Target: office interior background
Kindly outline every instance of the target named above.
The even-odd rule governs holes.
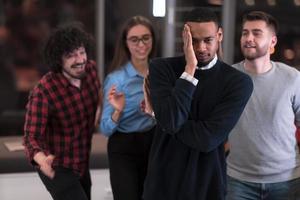
[[[143,15],[149,18],[155,26],[158,39],[157,56],[170,56],[182,54],[181,31],[183,25],[182,18],[185,12],[195,7],[205,6],[210,7],[216,11],[221,19],[224,32],[223,48],[225,61],[231,64],[242,59],[240,51],[239,42],[241,27],[241,15],[250,10],[263,10],[275,16],[279,22],[280,28],[278,35],[278,43],[272,58],[300,69],[300,28],[298,20],[300,16],[300,0],[165,0],[125,0],[53,0],[49,1],[43,0],[0,0],[0,98],[0,135],[22,135],[22,129],[24,118],[24,114],[28,93],[40,78],[48,70],[42,62],[41,52],[45,41],[50,32],[57,26],[68,22],[77,21],[81,22],[87,31],[95,37],[95,49],[93,57],[97,62],[101,79],[103,80],[106,74],[106,70],[113,56],[115,42],[122,24],[130,17],[134,15]],[[156,18],[153,8],[157,3],[160,10],[165,7],[165,12]]]
[[[231,64],[242,60],[239,42],[241,27],[241,18],[244,13],[253,10],[260,10],[265,11],[275,16],[279,23],[278,43],[271,59],[282,62],[300,70],[300,0],[50,0],[0,0],[0,137],[17,136],[22,136],[25,111],[28,94],[37,82],[48,70],[43,63],[41,54],[45,40],[51,31],[59,25],[75,21],[81,22],[87,31],[95,37],[93,57],[97,62],[100,77],[103,81],[114,53],[115,42],[122,24],[130,17],[136,15],[142,15],[150,19],[155,27],[158,40],[157,57],[173,56],[182,54],[181,32],[183,25],[182,19],[185,13],[195,7],[209,7],[215,10],[221,20],[224,32],[223,47],[224,54],[222,59],[227,63]],[[9,173],[9,170],[4,172]]]

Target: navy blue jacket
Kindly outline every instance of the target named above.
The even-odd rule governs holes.
[[[199,80],[197,86],[183,79],[179,78],[185,69],[185,61],[184,57],[177,57],[173,58],[162,58],[154,59],[150,64],[149,72],[150,80],[150,93],[154,111],[157,122],[157,126],[149,159],[148,173],[146,179],[144,187],[144,200],[221,200],[225,199],[226,187],[226,166],[224,150],[224,145],[229,133],[238,120],[253,90],[253,85],[249,76],[218,60],[216,64],[209,70],[196,70],[194,77]]]

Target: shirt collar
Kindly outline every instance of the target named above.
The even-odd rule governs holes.
[[[52,77],[59,80],[64,87],[68,87],[70,84],[69,80],[62,74],[62,72],[59,73],[51,72],[52,73]]]
[[[216,54],[212,61],[208,64],[204,66],[201,67],[197,67],[197,69],[202,70],[207,70],[213,67],[216,63],[218,58]]]
[[[140,76],[136,69],[134,67],[132,63],[130,62],[129,62],[125,65],[125,69],[129,76],[131,77],[136,76]]]

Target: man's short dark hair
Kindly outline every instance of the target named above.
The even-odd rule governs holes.
[[[278,24],[275,18],[271,15],[262,11],[252,11],[248,13],[246,13],[243,17],[243,25],[248,21],[255,21],[260,20],[264,21],[267,25],[267,26],[271,28],[272,32],[273,30],[275,34],[276,35],[278,31]]]
[[[197,8],[196,8],[187,13],[184,17],[184,22],[200,22],[198,23],[205,22],[213,22],[218,26],[216,27],[220,27],[220,25],[218,17],[214,11],[209,8],[203,7],[199,7]]]
[[[46,64],[52,71],[57,73],[62,71],[62,56],[67,54],[71,52],[80,47],[85,47],[86,52],[88,57],[91,49],[91,44],[92,36],[87,33],[83,30],[81,23],[74,22],[74,23],[62,26],[54,31],[50,36],[45,46],[44,51],[44,60]]]

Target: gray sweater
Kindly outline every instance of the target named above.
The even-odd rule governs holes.
[[[271,183],[291,180],[300,177],[300,159],[295,134],[296,128],[295,124],[300,127],[300,74],[297,70],[282,63],[272,62],[272,69],[264,74],[257,75],[249,74],[253,80],[254,88],[253,92],[236,126],[229,135],[230,153],[227,159],[227,174],[236,179],[250,182],[263,183]],[[236,64],[233,67],[243,72],[247,73],[244,69],[243,62]]]

